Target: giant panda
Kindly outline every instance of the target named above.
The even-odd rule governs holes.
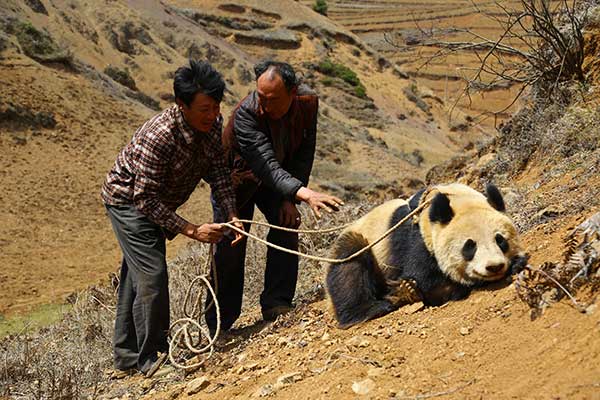
[[[326,286],[335,316],[341,329],[387,314],[406,304],[420,301],[429,306],[437,306],[451,300],[464,299],[472,288],[499,280],[523,268],[527,262],[527,256],[520,245],[517,230],[505,211],[505,203],[499,190],[493,185],[486,186],[485,195],[465,185],[454,183],[421,190],[408,200],[395,199],[376,207],[342,232],[333,246],[333,257],[339,259],[345,258],[368,245],[425,201],[431,199],[430,203],[418,214],[403,224],[370,250],[342,264],[330,264],[327,269]]]

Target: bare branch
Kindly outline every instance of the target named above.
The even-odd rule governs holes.
[[[517,98],[521,96],[525,88],[541,82],[549,86],[550,92],[562,82],[571,79],[581,81],[585,79],[582,68],[584,56],[584,39],[582,31],[586,17],[586,9],[582,6],[577,7],[577,1],[562,0],[554,3],[544,0],[520,0],[520,10],[510,9],[504,2],[495,1],[498,13],[480,7],[471,0],[472,7],[479,13],[495,23],[502,29],[498,38],[490,38],[483,34],[469,29],[460,29],[455,31],[467,35],[467,40],[454,41],[440,40],[440,32],[433,28],[426,30],[419,25],[417,18],[413,15],[419,36],[408,40],[399,33],[388,32],[384,36],[386,42],[400,51],[405,51],[418,47],[420,55],[426,49],[436,49],[433,53],[426,56],[417,71],[453,54],[469,52],[475,55],[479,61],[479,67],[475,69],[463,68],[459,72],[466,85],[450,108],[450,115],[459,103],[466,99],[471,103],[471,93],[480,91],[491,90],[495,87],[508,87],[514,84],[522,85],[522,89],[518,91]],[[516,97],[507,108],[492,114],[497,115],[504,112],[517,101]],[[468,77],[466,71],[473,71]]]

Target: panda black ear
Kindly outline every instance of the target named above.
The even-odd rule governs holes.
[[[495,209],[501,212],[505,212],[506,210],[504,201],[502,196],[499,190],[496,186],[492,184],[488,184],[486,187],[486,196],[489,204]]]
[[[454,213],[450,205],[450,201],[448,197],[442,193],[438,193],[433,199],[430,208],[429,213],[429,217],[431,222],[438,222],[444,224],[446,224],[450,222],[454,215]]]

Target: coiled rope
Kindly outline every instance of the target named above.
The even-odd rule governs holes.
[[[177,320],[171,326],[169,332],[171,339],[169,343],[169,359],[172,365],[183,370],[188,370],[197,368],[204,364],[214,353],[214,345],[220,332],[220,310],[216,294],[205,273],[193,279],[186,293],[183,310],[185,317]],[[408,220],[420,212],[430,203],[431,199],[423,200],[420,205],[382,234],[378,239],[347,257],[340,259],[316,256],[279,246],[271,243],[239,228],[230,221],[221,225],[272,248],[312,260],[335,264],[344,263],[355,258],[368,251],[383,240]],[[268,227],[273,229],[290,232],[311,234],[328,233],[344,229],[353,223],[350,223],[336,227],[316,230],[288,228],[252,220],[236,220],[243,223]],[[213,306],[215,307],[217,322],[216,330],[212,337],[208,329],[201,325],[201,317]],[[175,359],[176,349],[186,350],[196,355],[198,362],[182,364]],[[213,253],[214,245],[210,244],[209,253],[204,271],[211,270],[217,287],[216,266]],[[206,288],[212,299],[208,306],[202,309],[202,286]],[[193,302],[191,311],[187,312],[191,300],[193,289],[197,284],[201,284],[197,296]],[[208,342],[202,346],[203,336],[207,338]],[[191,329],[196,331],[198,335],[193,335]],[[198,357],[203,354],[207,354],[202,358]]]

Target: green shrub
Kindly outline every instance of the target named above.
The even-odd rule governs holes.
[[[104,69],[104,73],[115,81],[128,88],[132,90],[137,91],[135,80],[131,76],[127,69],[120,69],[116,67],[109,65]]]
[[[319,64],[317,69],[321,72],[325,74],[330,76],[339,78],[343,80],[353,86],[357,86],[361,84],[359,79],[355,72],[349,68],[342,64],[335,63],[329,59],[325,59]]]
[[[24,53],[31,58],[41,62],[58,62],[67,65],[72,65],[73,58],[71,52],[58,46],[47,32],[41,31],[37,29],[29,22],[18,22],[15,30],[17,39]]]
[[[361,98],[365,98],[367,97],[366,92],[366,88],[361,84],[360,84],[354,88],[354,92],[357,97]]]
[[[312,7],[314,11],[325,16],[327,16],[328,6],[326,0],[316,0]]]
[[[366,89],[355,72],[349,68],[342,64],[336,63],[327,58],[319,63],[316,69],[327,76],[320,81],[327,86],[333,86],[335,77],[336,78],[340,79],[352,86],[354,95],[360,98],[367,98]]]

